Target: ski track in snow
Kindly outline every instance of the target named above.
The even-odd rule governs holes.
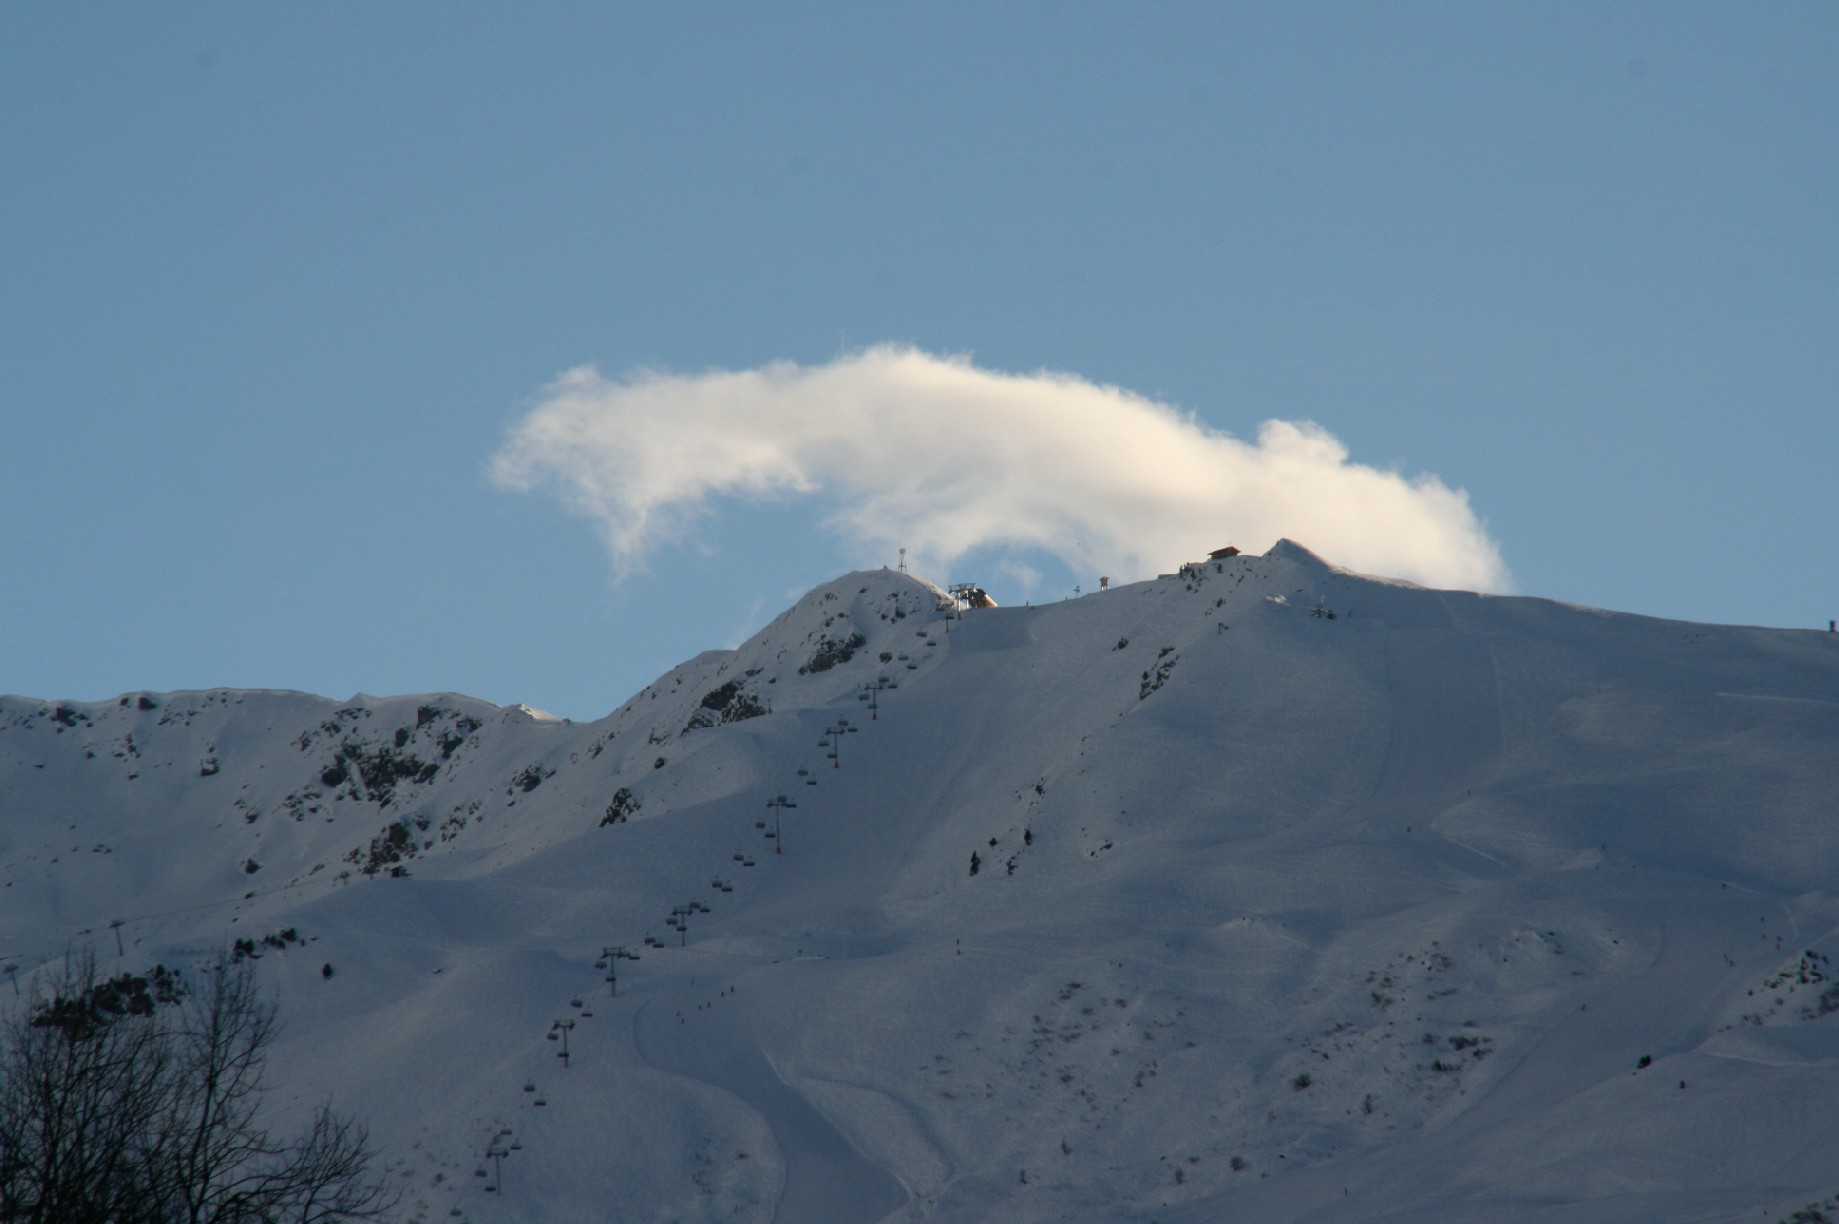
[[[771,1218],[780,1224],[822,1220],[842,1224],[873,1224],[899,1208],[908,1197],[897,1179],[865,1157],[798,1092],[783,1079],[747,1031],[745,1016],[736,1015],[739,1005],[698,1011],[696,989],[686,984],[647,1001],[634,1018],[634,1032],[640,1054],[649,1066],[707,1084],[736,1097],[767,1121],[784,1165],[784,1186]]]

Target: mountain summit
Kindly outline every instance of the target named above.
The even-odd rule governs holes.
[[[893,570],[854,572],[814,589],[741,646],[686,661],[597,723],[576,723],[445,694],[338,702],[285,692],[133,693],[103,704],[0,698],[0,956],[21,991],[70,948],[89,947],[111,973],[189,966],[227,945],[259,958],[289,1026],[272,1065],[303,1108],[326,1099],[370,1121],[418,1219],[831,1221],[1756,1220],[1838,1208],[1839,957],[1839,636],[1662,621],[1523,598],[1431,590],[1345,572],[1286,540],[1266,554],[1196,562],[1157,579],[1044,606],[967,609],[938,587]],[[503,1137],[502,1188],[482,1153]]]

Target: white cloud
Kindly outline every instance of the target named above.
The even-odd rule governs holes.
[[[1341,442],[1312,422],[1267,421],[1250,445],[1169,406],[1065,373],[1005,374],[905,347],[880,346],[813,367],[781,362],[750,370],[683,375],[646,371],[611,380],[584,366],[551,384],[492,461],[493,479],[508,490],[554,489],[573,511],[599,521],[614,569],[625,574],[657,545],[686,534],[715,498],[819,498],[830,510],[826,523],[876,564],[906,546],[916,570],[937,573],[974,548],[1037,548],[1057,556],[1075,572],[1126,581],[1165,571],[1229,542],[1254,553],[1287,535],[1340,566],[1439,586],[1500,591],[1510,581],[1496,548],[1469,507],[1467,495],[1426,474],[1411,477],[1350,462]]]

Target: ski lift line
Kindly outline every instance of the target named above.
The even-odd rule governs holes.
[[[711,913],[708,905],[698,899],[693,900],[672,910],[666,926],[673,926],[681,939],[688,939],[688,920],[694,912]],[[600,961],[595,969],[605,965],[609,971],[606,979],[611,986],[616,980],[611,961],[624,958],[639,959],[626,945],[602,945],[600,952]],[[559,1036],[563,1049],[557,1050],[557,1057],[563,1061],[563,1068],[567,1067],[570,1056],[568,1049],[568,1032],[576,1026],[575,1020],[556,1020],[544,1037],[556,1040]],[[486,1188],[496,1192],[505,1184],[501,1160],[513,1150],[523,1149],[519,1142],[504,1150],[495,1138],[492,1149],[487,1150],[487,1156],[493,1156],[494,1184]],[[767,802],[767,806],[774,810],[774,825],[778,825],[784,809],[799,806],[781,792]],[[826,731],[826,735],[835,735],[840,745],[840,737],[851,731],[861,731],[861,726],[853,726],[845,719],[838,719],[836,727]],[[797,772],[815,786],[816,777],[809,777],[809,766],[800,766]],[[737,850],[735,857],[743,861],[743,866],[754,866],[751,860]],[[531,1092],[536,1085],[526,1080],[523,1092]],[[780,839],[777,835],[774,839],[774,853],[780,852]],[[654,937],[648,929],[644,939],[650,944]],[[548,1101],[537,1100],[534,1105],[548,1105]],[[877,694],[886,681],[883,677],[883,684],[876,684]],[[828,759],[835,759],[835,752],[829,752]],[[658,946],[663,946],[662,941],[658,941]],[[569,1005],[580,1005],[576,1001]],[[720,889],[722,884],[714,884]],[[778,833],[778,826],[773,832]]]
[[[241,896],[160,911],[154,911],[113,919],[101,924],[104,929],[113,928],[117,930],[157,919],[241,905],[276,896],[299,885],[296,880],[264,890],[251,890],[254,896]],[[21,952],[0,953],[0,962],[22,960],[35,956],[44,956],[35,968],[62,954],[53,947]],[[97,928],[91,927],[79,933],[79,938],[94,936]]]
[[[666,924],[677,927],[682,937],[687,935],[687,919],[693,912],[711,913],[707,905],[697,900],[692,900],[689,906],[673,909],[673,918],[679,919]],[[601,957],[610,964],[622,954],[636,960],[637,956],[631,953],[622,945],[607,945],[602,948]],[[776,819],[786,807],[797,807],[782,793],[767,802],[769,806],[774,808]],[[560,1021],[556,1022],[547,1036],[553,1038],[559,1034],[565,1046],[567,1039],[567,1030],[574,1026],[572,1019],[565,1024]],[[844,720],[839,720],[841,730],[836,733],[840,736],[851,731],[859,731],[859,727],[852,727]],[[742,860],[745,866],[753,866],[752,860],[737,850],[734,858]],[[799,775],[809,775],[809,766],[800,766]],[[564,1061],[564,1066],[568,1066],[568,1054],[564,1051],[558,1054]],[[610,972],[606,978],[610,983],[615,975]],[[815,777],[807,777],[807,781],[815,785]],[[648,931],[646,939],[648,943],[654,938]],[[548,1102],[538,1100],[535,1104],[545,1104]],[[659,939],[658,946],[664,946]]]
[[[665,926],[679,930],[680,941],[687,941],[688,919],[696,913],[710,913],[709,906],[693,898],[687,905],[675,907]],[[775,812],[775,851],[779,853],[782,840],[778,826],[785,809],[798,807],[782,791],[766,802]],[[553,1041],[559,1036],[564,1049],[558,1052],[568,1066],[567,1030],[574,1028],[574,1020],[558,1021],[553,1024],[546,1036]],[[839,747],[843,735],[860,732],[860,725],[851,725],[847,719],[839,717],[835,726],[824,729],[824,736],[835,740]],[[622,945],[603,945],[599,960],[611,970],[613,961],[623,956],[639,959]],[[808,784],[815,784],[816,780],[811,774],[810,759],[807,755],[800,764],[795,775],[805,777]],[[872,686],[875,698],[885,688],[894,686],[884,675]],[[648,929],[645,938],[647,945],[667,946]],[[738,849],[733,857],[747,866],[754,865],[751,859]],[[837,760],[835,749],[824,754],[826,759]],[[615,980],[615,973],[610,971],[605,979],[611,983]]]

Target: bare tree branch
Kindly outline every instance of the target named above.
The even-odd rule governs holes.
[[[295,1140],[280,1141],[258,1120],[265,1090],[266,1052],[279,1031],[275,1009],[260,993],[252,964],[222,958],[207,967],[175,1017],[162,1013],[116,983],[99,981],[92,957],[71,957],[25,1006],[0,1019],[0,1224],[314,1224],[387,1219],[397,1206],[362,1127],[322,1106]]]

